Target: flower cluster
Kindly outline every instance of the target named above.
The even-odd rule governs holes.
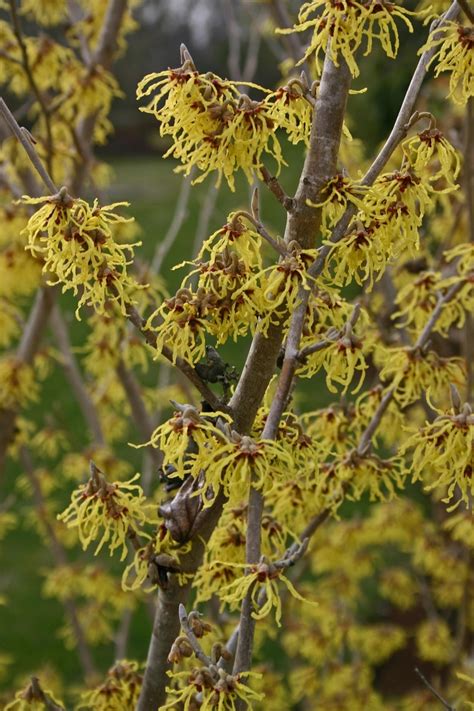
[[[421,479],[428,491],[441,486],[446,492],[443,502],[452,502],[451,509],[456,508],[462,501],[468,506],[474,494],[474,419],[469,404],[460,412],[441,414],[431,423],[413,433],[404,445],[404,451],[414,448],[412,467],[413,480]]]
[[[138,286],[134,279],[128,275],[127,269],[133,255],[133,248],[139,244],[119,244],[113,239],[112,228],[119,224],[129,222],[131,218],[125,218],[115,213],[116,208],[129,203],[117,203],[101,207],[96,200],[92,206],[80,199],[72,199],[66,191],[63,187],[57,195],[38,198],[23,197],[23,202],[27,204],[42,205],[29,220],[25,230],[28,237],[28,248],[35,257],[43,262],[43,273],[50,276],[49,284],[61,283],[64,291],[72,289],[74,294],[80,293],[76,316],[83,305],[89,305],[102,314],[107,301],[117,301],[125,315],[127,306],[131,301],[131,295]]]
[[[449,72],[449,96],[457,103],[462,105],[466,104],[470,97],[474,96],[474,32],[472,26],[464,26],[456,22],[450,22],[444,21],[441,27],[435,29],[424,46],[420,49],[420,53],[434,48],[435,52],[429,64],[436,62],[435,76],[439,76],[443,72]]]
[[[280,143],[276,133],[277,127],[286,130],[292,143],[308,140],[312,109],[302,88],[297,81],[272,93],[256,85],[248,84],[249,88],[256,89],[265,95],[262,100],[254,100],[239,90],[242,83],[223,79],[211,73],[199,74],[186,52],[182,67],[148,75],[138,85],[137,94],[138,100],[151,96],[151,100],[141,110],[154,115],[160,122],[160,132],[162,136],[171,136],[172,144],[165,156],[172,156],[182,163],[181,169],[187,176],[194,166],[202,173],[194,182],[201,182],[210,172],[217,172],[219,183],[224,176],[232,190],[236,189],[234,173],[241,168],[251,183],[254,173],[259,174],[263,165],[262,157],[269,154],[275,161],[278,169],[285,164]]]
[[[330,0],[310,0],[302,5],[298,17],[298,23],[292,28],[278,31],[283,33],[302,32],[312,28],[313,32],[311,42],[300,64],[314,55],[318,71],[320,71],[320,55],[325,53],[329,46],[329,56],[338,67],[340,58],[346,61],[353,77],[359,76],[359,70],[354,54],[365,44],[365,56],[371,52],[374,39],[379,41],[386,55],[391,58],[395,58],[399,47],[398,31],[395,19],[401,19],[412,33],[413,27],[408,17],[413,13],[400,6],[384,0],[343,0],[336,2]]]
[[[71,504],[58,518],[70,527],[77,528],[80,541],[84,550],[101,535],[95,554],[107,543],[111,555],[115,550],[122,548],[121,561],[127,556],[127,540],[145,524],[157,522],[155,507],[147,502],[140,486],[132,483],[139,477],[138,473],[130,481],[109,484],[94,466],[92,475],[87,484],[81,486],[73,493]],[[139,531],[144,536],[149,535]]]
[[[78,711],[82,709],[93,709],[97,711],[121,711],[126,708],[135,708],[140,693],[143,677],[137,662],[125,660],[116,661],[107,674],[106,680],[94,689],[81,693],[79,704],[75,707]]]

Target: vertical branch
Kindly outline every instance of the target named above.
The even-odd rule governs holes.
[[[53,143],[50,110],[37,84],[29,59],[27,47],[25,43],[16,5],[16,0],[9,0],[10,13],[14,35],[17,41],[22,57],[22,66],[31,89],[39,105],[40,110],[44,117],[46,134],[46,163],[49,175],[53,174],[52,173]]]
[[[335,173],[350,82],[350,72],[344,62],[338,68],[326,56],[311,134],[310,145],[294,202],[294,209],[288,218],[285,239],[289,241],[295,239],[306,248],[315,240],[320,225],[321,209],[308,206],[308,201],[317,202],[321,189]],[[297,358],[309,294],[301,293],[301,301],[292,317],[285,350],[285,356],[277,388],[262,435],[262,439],[274,439],[277,434],[280,420],[289,397],[297,364]],[[242,604],[234,674],[250,669],[252,655],[255,621],[252,616],[251,590]],[[246,563],[255,564],[260,559],[261,521],[264,503],[262,494],[251,485],[250,489],[247,524]]]
[[[31,365],[38,350],[56,297],[57,289],[49,287],[41,287],[37,293],[36,298],[28,319],[24,327],[23,334],[17,350],[17,358],[27,365]],[[6,450],[14,435],[16,411],[11,409],[2,409],[0,403],[0,472],[3,472]]]
[[[151,438],[154,428],[153,422],[146,408],[141,395],[139,384],[134,375],[125,365],[121,359],[116,368],[117,375],[127,396],[132,412],[132,416],[139,434],[148,442]],[[154,447],[149,447],[148,453],[154,464],[159,469],[163,463],[163,453]]]
[[[103,445],[105,442],[100,422],[96,408],[89,395],[80,370],[76,360],[73,354],[66,323],[57,304],[53,310],[51,320],[51,326],[63,360],[62,364],[67,378],[71,386],[83,415],[96,444]]]
[[[467,104],[465,140],[464,189],[467,208],[469,242],[474,245],[474,98],[470,97]],[[474,319],[472,313],[467,312],[466,315],[466,322],[464,332],[464,349],[467,367],[466,400],[469,402],[474,395],[474,344],[472,335],[474,324]]]

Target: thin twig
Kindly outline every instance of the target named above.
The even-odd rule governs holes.
[[[173,355],[172,351],[168,346],[164,345],[161,350],[161,354],[168,360],[174,364],[198,390],[209,405],[216,410],[227,412],[229,411],[229,407],[223,403],[219,397],[214,393],[198,375],[193,366],[183,359],[179,358],[173,359]],[[142,334],[149,345],[156,349],[156,335],[153,330],[147,328],[145,320],[133,305],[127,303],[126,310],[128,319]]]
[[[192,180],[192,170],[191,174],[182,180],[181,186],[172,220],[166,233],[162,240],[158,242],[151,263],[151,268],[153,272],[159,274],[162,268],[163,262],[173,245],[188,214],[188,209]]]
[[[272,176],[266,167],[264,165],[260,171],[264,181],[267,186],[287,212],[291,212],[295,206],[295,200],[286,194],[276,176]]]
[[[427,67],[437,48],[433,47],[425,51],[421,56],[411,80],[393,127],[386,141],[361,181],[362,186],[371,186],[383,169],[400,142],[405,136],[407,131],[406,127],[412,115],[424,80],[426,75]],[[308,270],[309,275],[314,278],[320,275],[324,267],[326,259],[334,245],[344,237],[348,229],[352,218],[358,209],[352,203],[346,210],[333,230],[329,243],[320,248],[318,256]],[[460,7],[457,0],[455,0],[443,16],[430,26],[430,34],[435,29],[442,27],[445,22],[454,20],[459,13]]]
[[[140,436],[148,442],[151,438],[154,428],[153,422],[147,410],[140,391],[140,386],[132,371],[127,368],[123,360],[119,360],[116,370],[119,379],[126,394],[131,408],[132,416]],[[147,451],[155,466],[159,469],[163,463],[163,452],[157,448],[149,447]]]
[[[180,624],[190,643],[195,655],[204,665],[208,667],[212,665],[212,660],[205,654],[200,645],[199,642],[192,629],[189,622],[187,613],[184,605],[180,603],[178,610]]]
[[[415,666],[415,671],[425,685],[433,695],[437,698],[447,711],[455,711],[455,708],[449,704],[449,703],[431,684],[419,669]]]
[[[65,320],[57,304],[53,309],[51,317],[51,326],[62,357],[62,365],[76,398],[85,420],[93,436],[95,443],[101,445],[105,443],[101,425],[96,408],[88,392],[80,369],[72,350],[67,325]]]
[[[249,221],[254,227],[257,233],[267,241],[277,253],[284,257],[288,256],[288,250],[283,242],[272,237],[266,229],[260,220],[245,210],[240,210],[234,214],[234,220],[238,220],[239,218],[243,218]]]
[[[29,159],[41,178],[51,195],[57,193],[57,189],[49,174],[43,165],[34,147],[31,136],[26,129],[21,128],[2,97],[0,100],[0,112],[11,131],[15,135],[27,154]]]
[[[49,174],[52,174],[53,142],[51,123],[51,112],[37,84],[29,59],[27,47],[24,40],[21,25],[16,6],[16,0],[9,0],[10,12],[13,30],[22,56],[22,65],[31,89],[39,105],[45,121],[46,139],[46,163]]]
[[[313,124],[309,149],[295,198],[297,209],[288,215],[285,242],[296,239],[301,246],[308,245],[309,229],[320,230],[321,210],[308,209],[308,199],[318,203],[318,195],[326,180],[335,173],[350,80],[350,74],[346,64],[342,62],[338,68],[326,57]],[[306,306],[300,304],[292,315],[285,351],[285,355],[277,387],[262,434],[262,439],[276,439],[281,417],[286,407],[293,383],[297,362],[297,356],[305,318]],[[247,594],[242,604],[238,639],[233,674],[248,670],[251,663],[255,622],[252,613],[251,594]],[[246,564],[255,564],[260,557],[261,521],[263,509],[263,496],[251,483],[247,517]],[[236,393],[241,385],[240,381]]]

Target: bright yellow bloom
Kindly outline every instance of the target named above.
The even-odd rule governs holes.
[[[200,448],[193,465],[194,476],[198,476],[202,469],[205,473],[204,478],[205,486],[211,486],[215,497],[221,486],[227,496],[235,502],[245,499],[248,494],[248,488],[251,481],[256,488],[267,490],[274,482],[275,478],[285,479],[295,468],[296,464],[292,457],[291,452],[279,443],[272,440],[260,439],[256,441],[246,435],[241,436],[236,432],[232,431],[227,442],[221,438],[220,442],[214,446]],[[210,497],[206,499],[205,506],[210,506],[214,499]]]
[[[8,300],[0,296],[0,348],[4,348],[9,346],[14,338],[19,334],[21,321],[21,312]]]
[[[368,366],[366,362],[364,352],[366,345],[358,338],[353,335],[336,334],[336,339],[328,339],[327,346],[306,357],[305,362],[297,373],[302,377],[312,377],[322,366],[326,372],[326,385],[331,393],[338,392],[335,383],[342,385],[342,393],[347,393],[355,375],[359,374],[359,381],[351,392],[357,393],[362,386]]]
[[[376,221],[365,222],[358,220],[344,238],[334,245],[329,256],[324,276],[330,283],[339,286],[344,286],[350,283],[353,279],[361,286],[365,285],[368,292],[372,290],[374,282],[382,277],[391,254],[387,244],[384,226]]]
[[[311,290],[313,280],[307,275],[307,269],[316,257],[316,250],[304,250],[297,242],[293,241],[287,245],[288,254],[277,263],[252,275],[233,296],[234,299],[243,299],[249,303],[256,314],[261,317],[260,325],[264,333],[270,324],[290,315],[300,301],[300,289]]]
[[[204,260],[228,250],[232,253],[235,252],[239,259],[243,261],[246,267],[250,269],[255,268],[261,269],[262,265],[261,248],[262,239],[258,234],[243,216],[238,213],[232,212],[227,216],[227,223],[221,228],[215,232],[204,242],[198,255],[198,259]]]
[[[261,675],[254,672],[246,672],[233,676],[229,674],[220,668],[212,671],[206,667],[195,667],[189,671],[175,672],[171,671],[167,672],[171,679],[177,686],[167,687],[166,692],[171,697],[169,702],[159,707],[159,711],[172,710],[179,708],[185,711],[193,711],[195,697],[199,693],[200,701],[199,711],[236,711],[238,702],[243,703],[243,709],[253,709],[253,701],[259,701],[263,699],[263,695],[256,692],[240,680]]]
[[[437,62],[434,76],[438,77],[443,72],[449,72],[450,76],[449,87],[449,95],[458,105],[464,105],[470,97],[474,96],[474,31],[472,26],[464,26],[456,22],[444,22],[442,26],[435,29],[424,46],[420,49],[420,53],[432,48],[436,48],[435,54],[429,63]]]
[[[173,417],[155,429],[150,440],[147,444],[159,449],[165,453],[165,465],[172,467],[176,471],[171,475],[182,479],[186,470],[193,466],[196,458],[196,453],[201,451],[212,452],[219,442],[227,441],[221,430],[210,421],[206,419],[191,405],[183,405],[175,412]],[[225,422],[230,422],[230,417],[224,413],[216,412],[213,417],[220,418]]]
[[[72,495],[71,505],[57,517],[69,527],[78,528],[78,536],[84,550],[101,536],[94,553],[96,555],[106,543],[111,556],[116,549],[121,548],[121,560],[125,559],[128,550],[127,541],[130,536],[139,531],[141,536],[150,537],[140,528],[147,523],[157,523],[156,505],[148,503],[140,486],[132,483],[141,475],[136,474],[130,481],[108,484],[101,475],[91,477],[88,483],[80,486]]]
[[[183,166],[177,169],[188,175],[194,165],[202,172],[195,182],[201,182],[210,172],[217,171],[217,185],[224,176],[231,190],[235,189],[234,173],[241,168],[249,181],[252,181],[254,172],[259,172],[263,165],[262,158],[266,153],[276,160],[278,171],[284,162],[279,141],[275,132],[275,123],[269,114],[270,105],[265,100],[255,101],[240,93],[236,83],[222,79],[211,73],[199,74],[190,60],[186,60],[182,67],[148,75],[138,84],[137,95],[139,99],[153,95],[151,101],[140,110],[154,115],[160,122],[160,134],[172,136],[172,144],[165,157],[171,155],[179,160]],[[267,92],[260,87],[255,86],[260,92]]]
[[[14,356],[5,355],[0,360],[0,407],[5,409],[16,408],[37,399],[39,390],[39,386],[37,382],[33,368],[29,365],[19,360]]]
[[[423,660],[439,664],[445,664],[450,662],[453,656],[455,643],[451,636],[449,627],[443,619],[434,619],[422,622],[417,629],[416,640],[419,655]]]
[[[67,12],[66,0],[21,0],[21,13],[27,15],[31,15],[35,21],[45,26],[58,24],[65,19]]]
[[[445,180],[447,184],[446,192],[458,188],[455,182],[460,170],[460,160],[459,153],[449,142],[440,130],[433,126],[419,133],[402,143],[402,149],[413,169],[419,174],[426,174],[430,182],[435,182],[441,178]]]
[[[282,33],[301,32],[312,29],[313,35],[308,49],[299,65],[314,54],[318,71],[320,73],[320,55],[328,51],[332,61],[338,66],[340,58],[346,61],[353,77],[359,76],[359,69],[354,55],[365,41],[365,56],[371,52],[374,38],[379,41],[386,55],[394,59],[399,49],[399,42],[397,26],[394,18],[400,18],[412,33],[413,27],[408,17],[413,13],[393,3],[382,0],[325,0],[312,0],[303,4],[299,12],[297,24],[293,28],[277,31]],[[322,11],[313,18],[310,18],[320,10]]]
[[[173,362],[179,357],[191,363],[195,363],[204,358],[206,353],[205,347],[206,323],[206,318],[216,303],[216,297],[207,293],[201,288],[194,292],[186,288],[180,288],[172,298],[166,299],[163,303],[148,319],[146,327],[156,332],[156,348],[159,353],[164,346],[168,346],[171,350]]]
[[[100,207],[96,199],[92,206],[83,200],[71,198],[63,187],[56,196],[37,198],[22,197],[25,204],[43,204],[29,219],[25,232],[28,236],[28,248],[36,258],[43,260],[43,273],[52,275],[51,284],[61,283],[64,291],[72,289],[74,294],[81,294],[76,312],[77,316],[82,305],[91,305],[98,313],[103,313],[107,300],[118,301],[122,313],[126,314],[126,305],[131,302],[131,292],[139,286],[127,273],[127,267],[131,262],[134,247],[141,243],[119,244],[113,239],[112,226],[131,220],[115,214],[115,208],[129,203],[117,203]]]
[[[425,353],[415,352],[409,348],[394,348],[390,349],[381,349],[381,358],[383,365],[380,376],[383,381],[390,382],[390,387],[395,388],[395,398],[402,408],[418,400],[425,393],[429,399],[436,399],[449,392],[450,383],[462,388],[465,381],[464,362],[459,358],[443,358],[433,351]]]
[[[422,480],[425,487],[428,491],[438,487],[446,487],[447,491],[443,501],[448,502],[455,500],[450,509],[456,508],[463,501],[468,505],[474,493],[474,417],[466,405],[465,409],[458,414],[443,414],[412,435],[404,445],[403,451],[414,447],[412,468],[413,480]]]
[[[291,582],[284,574],[284,567],[267,562],[263,559],[259,564],[248,566],[244,564],[232,564],[231,567],[244,568],[249,567],[249,572],[222,588],[220,598],[224,602],[230,603],[231,609],[238,609],[249,591],[254,609],[251,616],[257,620],[264,619],[274,607],[275,613],[275,620],[278,626],[281,626],[282,606],[278,586],[279,581],[283,582],[292,596],[296,599],[311,605],[317,605],[316,602],[308,601],[299,594]],[[263,604],[259,605],[260,592],[263,587],[265,594],[265,600]]]
[[[44,711],[49,708],[54,704],[56,709],[64,709],[62,703],[57,700],[49,690],[43,690],[37,677],[32,677],[30,682],[25,689],[18,691],[15,696],[15,699],[4,707],[4,711]]]
[[[290,80],[288,85],[281,87],[271,94],[266,99],[266,103],[269,104],[268,113],[269,118],[274,121],[276,125],[287,133],[289,141],[294,145],[302,141],[308,146],[310,136],[313,113],[313,108],[310,102],[306,97],[298,80]]]
[[[321,191],[321,202],[315,203],[308,201],[309,205],[315,207],[323,207],[322,216],[322,231],[327,234],[330,235],[330,228],[334,227],[346,209],[349,204],[355,205],[363,215],[368,209],[363,199],[369,189],[365,186],[359,185],[341,174],[339,174],[330,179]]]
[[[75,710],[86,709],[93,711],[122,711],[135,708],[140,692],[143,676],[139,670],[139,663],[132,661],[122,660],[116,662],[112,668],[107,672],[107,677],[104,683],[92,690],[81,693],[79,705],[75,706]]]
[[[321,510],[330,507],[335,513],[345,499],[357,501],[367,492],[371,501],[389,501],[394,497],[396,489],[403,485],[403,478],[400,470],[401,464],[400,459],[384,460],[373,454],[362,456],[352,453],[338,457],[332,461],[321,465],[320,472],[314,487],[314,497],[319,503]]]
[[[402,610],[406,610],[413,607],[416,603],[418,589],[417,582],[407,569],[399,567],[391,567],[382,572],[378,590],[380,595]]]

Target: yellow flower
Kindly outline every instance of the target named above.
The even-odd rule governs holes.
[[[231,567],[242,568],[248,567],[248,572],[222,588],[220,598],[224,602],[230,604],[232,609],[238,609],[243,599],[250,593],[251,599],[254,609],[251,616],[257,620],[264,619],[274,607],[275,613],[275,620],[278,626],[281,626],[282,606],[278,588],[278,582],[282,582],[294,598],[311,605],[317,605],[316,602],[308,601],[298,593],[291,582],[284,574],[284,567],[275,565],[262,559],[259,564],[248,566],[244,564],[232,564]],[[259,600],[261,589],[265,590],[265,602],[260,606]]]
[[[382,572],[379,587],[379,593],[397,607],[403,610],[406,610],[415,606],[417,593],[417,585],[415,579],[405,568],[397,567],[390,567]]]
[[[191,711],[194,698],[199,694],[200,700],[200,711],[236,711],[238,703],[240,708],[253,709],[253,701],[261,701],[264,697],[242,682],[243,678],[262,676],[254,672],[245,672],[235,675],[231,675],[221,669],[202,667],[194,667],[189,671],[177,672],[167,671],[174,685],[166,689],[167,694],[171,697],[169,702],[159,707],[159,711],[174,710],[181,707],[185,711]]]
[[[435,29],[424,46],[420,49],[419,53],[435,48],[435,53],[430,62],[429,66],[436,61],[435,77],[437,77],[443,72],[449,72],[450,76],[449,87],[449,95],[456,104],[463,105],[474,95],[474,30],[472,26],[463,26],[456,22],[444,22],[440,28]]]
[[[27,15],[31,15],[34,20],[45,26],[57,24],[64,20],[67,14],[66,0],[21,0],[21,13]]]
[[[267,490],[274,482],[275,478],[285,479],[294,471],[296,464],[292,457],[291,452],[279,443],[272,440],[260,439],[256,441],[249,436],[232,431],[227,442],[222,440],[212,447],[201,447],[193,464],[194,476],[198,476],[201,471],[205,471],[203,487],[210,487],[215,495],[206,499],[204,505],[210,507],[221,486],[226,494],[234,503],[244,499],[248,494],[248,488],[251,481],[256,488]]]
[[[206,351],[205,337],[206,333],[206,317],[213,308],[216,302],[216,297],[200,288],[194,292],[186,288],[180,288],[172,298],[166,299],[160,307],[150,315],[145,328],[153,330],[156,334],[156,348],[159,353],[165,345],[171,349],[173,363],[179,357],[191,363],[195,363],[205,357]]]
[[[403,451],[414,447],[412,469],[414,481],[421,479],[428,491],[438,487],[447,487],[447,492],[443,501],[448,502],[455,500],[450,510],[457,507],[463,500],[468,507],[474,492],[474,417],[471,412],[469,406],[465,406],[459,414],[443,414],[412,435],[403,446]]]
[[[308,200],[309,205],[315,207],[323,207],[322,216],[322,231],[327,234],[330,234],[330,228],[336,224],[346,209],[349,203],[356,206],[363,214],[368,209],[363,201],[364,195],[368,193],[369,188],[355,183],[340,173],[333,178],[330,179],[321,191],[321,197],[322,199],[320,203],[314,203]]]
[[[314,487],[313,495],[322,510],[329,507],[335,513],[345,499],[358,502],[365,493],[368,493],[371,501],[379,500],[388,501],[394,497],[396,488],[402,486],[403,480],[400,469],[401,465],[400,459],[384,460],[373,454],[361,456],[356,453],[351,452],[321,465],[320,473]]]
[[[299,12],[297,24],[292,29],[276,30],[283,33],[302,32],[312,28],[313,35],[308,49],[299,65],[314,54],[318,71],[320,71],[320,55],[328,51],[332,61],[338,66],[340,57],[346,61],[353,77],[359,76],[359,70],[354,54],[366,42],[364,56],[371,52],[374,39],[378,39],[387,56],[394,59],[398,51],[399,41],[395,18],[401,19],[412,33],[413,27],[408,17],[413,13],[393,3],[382,0],[338,0],[312,0],[303,4]],[[321,8],[322,12],[312,18]]]
[[[313,113],[313,108],[302,88],[298,80],[290,80],[288,85],[281,87],[267,97],[267,101],[270,105],[268,111],[268,117],[287,133],[289,141],[294,145],[302,141],[308,146],[310,136]]]
[[[325,279],[337,286],[344,286],[350,283],[353,279],[361,286],[365,285],[368,292],[372,290],[374,283],[382,277],[388,262],[391,256],[389,244],[387,243],[385,226],[376,221],[365,222],[359,219],[353,225],[352,229],[331,249],[324,274]]]
[[[107,678],[101,685],[90,691],[82,692],[79,703],[74,709],[90,709],[90,711],[124,711],[124,709],[131,709],[135,707],[139,697],[143,676],[139,670],[139,663],[132,661],[122,660],[116,662],[112,668],[107,672]]]
[[[155,429],[150,440],[145,444],[158,448],[166,454],[164,464],[176,470],[170,475],[183,479],[185,471],[189,471],[191,466],[195,469],[196,452],[204,451],[212,453],[213,449],[225,438],[222,432],[213,423],[205,419],[192,405],[183,405],[174,413],[173,417]],[[230,422],[230,417],[224,413],[214,412],[213,417],[220,418],[225,422]]]
[[[77,316],[82,305],[91,305],[98,313],[103,313],[107,300],[117,301],[121,307],[122,313],[126,314],[126,305],[132,302],[130,293],[139,286],[127,273],[127,267],[131,262],[134,247],[138,244],[118,244],[113,238],[111,226],[132,220],[115,214],[115,208],[129,203],[117,203],[100,207],[96,199],[92,206],[83,200],[71,198],[63,187],[56,196],[37,198],[22,197],[25,204],[43,204],[29,219],[25,232],[28,236],[28,248],[35,257],[43,260],[43,272],[54,276],[48,283],[61,283],[64,291],[72,289],[74,294],[81,293],[76,312]]]
[[[416,635],[416,641],[418,652],[423,660],[439,664],[446,664],[450,662],[454,653],[454,641],[452,638],[449,627],[445,621],[441,619],[434,619],[422,622],[418,627]]]
[[[458,187],[455,182],[460,170],[460,158],[456,149],[450,144],[441,131],[433,126],[402,142],[402,149],[413,169],[419,174],[426,173],[430,182],[435,182],[441,178],[445,179],[447,186],[446,191],[454,190]],[[433,164],[433,169],[429,170]]]
[[[37,399],[39,390],[34,371],[31,366],[19,360],[13,356],[5,355],[0,360],[0,399],[1,407],[6,409],[15,408]]]
[[[402,408],[416,401],[425,393],[429,399],[436,399],[449,392],[450,383],[462,388],[465,381],[464,362],[459,358],[443,358],[433,351],[422,353],[409,348],[394,348],[388,349],[382,348],[379,353],[383,364],[379,377],[384,381],[390,381],[390,387],[395,388],[395,398]]]
[[[244,223],[244,216],[232,211],[227,218],[227,223],[221,228],[215,232],[204,242],[198,255],[198,259],[203,260],[229,250],[233,253],[235,252],[239,259],[243,261],[246,267],[250,269],[255,268],[261,269],[262,265],[261,248],[261,239],[257,232],[248,224],[248,220]]]
[[[62,703],[57,700],[50,691],[42,689],[37,677],[32,677],[30,682],[25,689],[17,692],[13,701],[9,703],[4,707],[4,711],[44,711],[49,708],[54,704],[56,709],[64,709]]]
[[[234,294],[233,298],[238,300],[243,299],[251,305],[255,314],[261,317],[260,324],[263,334],[268,329],[269,325],[284,317],[288,318],[300,301],[300,288],[310,291],[313,280],[307,273],[307,269],[316,257],[316,250],[304,250],[297,242],[293,241],[287,245],[288,254],[277,263],[252,275]]]
[[[326,372],[326,385],[331,393],[337,393],[336,383],[343,386],[342,393],[346,393],[351,385],[355,374],[359,374],[359,381],[351,392],[357,393],[362,386],[368,366],[365,360],[364,350],[366,350],[366,345],[357,336],[337,333],[333,339],[331,333],[324,347],[306,357],[304,363],[297,373],[302,377],[312,377],[322,366]]]
[[[236,83],[225,80],[211,73],[199,74],[190,59],[186,59],[182,67],[148,75],[137,86],[137,99],[154,96],[141,110],[154,115],[160,122],[160,134],[172,136],[172,144],[165,157],[172,155],[183,164],[178,169],[188,175],[194,165],[202,172],[195,182],[201,182],[209,173],[217,171],[217,185],[224,176],[231,190],[235,189],[234,173],[241,168],[249,181],[253,180],[254,171],[258,174],[263,165],[262,158],[266,153],[276,160],[278,171],[284,162],[279,141],[275,131],[275,122],[270,115],[270,104],[265,100],[255,101],[239,91]],[[249,85],[265,93],[270,93],[256,85]],[[289,124],[294,129],[294,121]]]
[[[99,542],[94,552],[95,556],[106,543],[111,554],[121,546],[121,560],[125,559],[128,550],[127,541],[130,536],[137,533],[145,523],[157,523],[156,505],[148,504],[140,486],[132,483],[141,475],[137,474],[128,481],[109,484],[95,471],[86,485],[81,485],[73,492],[71,504],[58,518],[70,527],[78,529],[79,538],[84,550],[101,535]],[[150,537],[145,533],[140,530],[140,535]]]

